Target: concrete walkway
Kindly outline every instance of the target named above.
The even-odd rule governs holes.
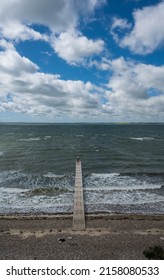
[[[74,203],[73,220],[73,230],[85,230],[85,223],[84,206],[83,192],[82,175],[82,171],[81,162],[82,161],[78,160],[76,162],[76,167],[75,184],[74,199]]]

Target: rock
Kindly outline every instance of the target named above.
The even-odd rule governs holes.
[[[64,238],[60,238],[57,240],[61,243],[65,242],[65,239]]]

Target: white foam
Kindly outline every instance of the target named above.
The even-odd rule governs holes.
[[[51,136],[44,136],[44,140],[47,140],[51,138]]]
[[[66,175],[60,175],[49,172],[47,174],[43,175],[44,177],[49,178],[62,178]]]
[[[129,176],[123,176],[118,173],[112,173],[100,174],[92,173],[91,175],[85,178],[84,184],[86,191],[97,192],[99,193],[104,192],[106,193],[114,191],[120,192],[124,191],[127,192],[150,190],[161,189],[161,184],[159,183],[154,183],[141,179],[137,178],[133,178]]]
[[[120,175],[119,173],[93,173],[92,172],[91,177],[98,178],[107,178],[116,177]]]
[[[22,188],[24,189],[20,188],[6,188],[2,187],[1,189],[0,187],[0,192],[4,194],[13,194],[13,195],[21,193],[26,193],[24,192],[29,191],[29,189],[26,189]]]
[[[154,138],[152,137],[137,137],[139,138],[135,137],[130,137],[130,139],[139,141],[150,140],[154,140]]]
[[[105,191],[99,192],[86,192],[85,195],[86,200],[89,205],[92,204],[96,204],[94,205],[101,204],[105,204],[103,205],[110,204],[108,205],[113,204],[118,205],[116,204],[122,205],[139,204],[160,202],[164,201],[164,197],[162,197],[157,194],[149,192],[144,192],[138,191],[132,192],[124,191],[123,190],[119,192],[103,192]]]
[[[100,185],[102,186],[98,188],[97,186],[91,187],[86,187],[85,190],[88,191],[97,191],[99,192],[104,191],[108,192],[113,191],[129,191],[140,190],[140,191],[142,190],[161,189],[161,185],[157,185],[149,184],[151,185],[146,185],[142,184],[144,185],[139,185],[125,186],[127,185],[119,186],[121,185],[116,186],[112,186],[108,185],[106,186]]]
[[[30,141],[40,141],[40,138],[38,137],[34,137],[36,138],[28,138],[20,139],[19,141],[29,142]]]

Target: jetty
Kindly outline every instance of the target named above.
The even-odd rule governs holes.
[[[73,219],[73,230],[85,230],[85,220],[84,207],[83,188],[82,171],[82,167],[80,158],[78,157],[76,161],[76,167],[75,180],[74,199]]]

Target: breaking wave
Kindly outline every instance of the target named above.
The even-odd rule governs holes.
[[[98,192],[105,191],[132,191],[136,190],[140,191],[145,190],[159,190],[163,188],[164,187],[162,183],[154,180],[153,182],[152,178],[144,175],[136,176],[136,174],[131,175],[118,173],[100,174],[93,173],[87,176],[86,176],[84,181],[85,189],[89,191],[90,190]]]
[[[36,137],[34,138],[24,138],[19,140],[19,141],[24,142],[36,141],[40,141],[42,139],[40,137]]]
[[[54,187],[50,187],[48,188],[37,188],[29,191],[24,194],[26,194],[30,196],[40,196],[38,195],[50,196],[59,195],[64,193],[69,192],[69,190],[64,188]]]
[[[149,140],[153,140],[156,138],[150,137],[137,137],[139,138],[135,137],[130,137],[129,139],[140,141]]]
[[[65,176],[66,175],[61,175],[55,174],[51,172],[46,173],[48,174],[43,175],[43,177],[48,178],[64,178]]]

